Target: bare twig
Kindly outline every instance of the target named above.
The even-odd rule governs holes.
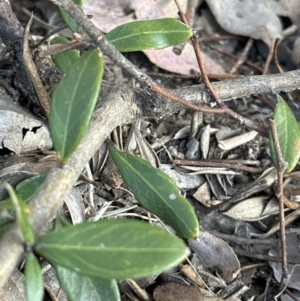
[[[239,164],[229,162],[231,161],[229,160],[219,160],[216,162],[213,160],[182,160],[176,159],[178,160],[173,160],[172,163],[176,165],[196,166],[207,167],[215,167],[226,168],[231,169],[244,171],[254,173],[258,173],[262,171],[263,170],[259,168],[255,168]]]
[[[204,60],[200,48],[197,35],[196,37],[194,34],[191,38],[197,60],[201,73],[203,81],[205,85],[209,90],[213,98],[219,105],[222,109],[224,109],[226,114],[237,120],[242,124],[243,124],[252,129],[260,133],[261,135],[266,136],[267,132],[265,128],[261,127],[260,125],[254,124],[254,122],[240,115],[229,108],[220,97],[215,90],[209,80],[204,64]],[[183,22],[188,25],[186,18],[180,7],[179,3],[175,0],[173,1],[175,1],[179,11],[179,14]]]
[[[204,109],[196,106],[192,107],[185,99],[179,98],[169,91],[157,85],[154,80],[145,74],[123,56],[117,50],[105,37],[102,33],[83,13],[71,0],[57,0],[56,2],[68,12],[74,19],[81,26],[94,42],[96,46],[100,47],[100,48],[105,55],[109,56],[116,65],[125,69],[137,80],[152,90],[160,93],[164,90],[165,94],[164,95],[178,102],[196,111],[200,111],[205,112]],[[236,119],[241,123],[265,136],[267,135],[266,129],[254,123],[249,119],[243,117],[228,108],[219,98],[209,82],[205,70],[206,79],[204,82],[207,86],[212,94],[213,98],[221,105],[221,109],[225,109],[227,114]],[[181,11],[182,18],[187,22],[184,14]],[[199,46],[197,40],[194,36],[194,43]],[[221,112],[216,111],[214,112],[220,114]],[[201,68],[202,77],[204,76]],[[204,69],[202,59],[202,68]],[[211,108],[210,111],[212,113]]]
[[[140,111],[132,101],[133,97],[133,93],[123,88],[117,94],[115,90],[103,95],[100,103],[97,108],[89,129],[78,147],[68,160],[63,168],[54,168],[49,172],[45,181],[33,198],[30,203],[30,213],[29,220],[35,233],[38,236],[46,224],[55,217],[57,212],[62,206],[66,195],[80,175],[87,162],[104,142],[111,131],[117,126],[121,124],[133,122],[136,116]],[[10,276],[15,267],[18,263],[24,251],[23,244],[23,239],[18,224],[16,223],[1,237],[0,248],[0,289]]]
[[[269,50],[266,60],[263,72],[262,74],[264,75],[267,74],[270,63],[274,55],[274,50],[275,44],[273,44],[269,49]]]
[[[185,15],[187,22],[187,23],[191,28],[193,25],[193,20],[195,12],[195,8],[197,4],[197,0],[188,0],[187,3],[187,9]],[[185,46],[186,44],[186,42],[178,45],[176,45],[173,47],[173,51],[178,54],[180,54]]]
[[[40,105],[44,112],[47,117],[49,117],[50,109],[50,99],[48,93],[42,83],[35,65],[32,59],[31,52],[28,44],[29,32],[32,22],[33,18],[32,15],[26,27],[24,32],[23,51],[23,59],[26,70],[30,78],[35,90],[36,94],[37,94]]]
[[[236,55],[229,52],[224,51],[210,44],[210,45],[207,46],[211,48],[212,49],[218,51],[220,53],[229,57],[236,58]],[[260,67],[252,62],[248,60],[247,59],[244,63],[250,67],[262,73],[263,72],[263,68]],[[204,41],[202,37],[201,39],[200,37],[199,42],[207,42],[205,39]]]
[[[283,173],[286,168],[286,164],[282,155],[277,132],[275,121],[272,119],[270,119],[271,130],[273,138],[274,144],[277,160],[278,181],[277,188],[277,197],[279,201],[279,212],[280,230],[280,234],[282,250],[282,268],[283,274],[282,281],[289,276],[289,272],[287,266],[287,254],[286,245],[285,228],[284,211],[283,178]]]
[[[44,58],[50,55],[54,55],[59,53],[67,51],[71,49],[81,49],[87,47],[87,43],[83,41],[75,41],[64,44],[55,44],[53,45],[39,46],[39,56],[40,58]]]
[[[275,41],[274,48],[274,56],[275,64],[277,68],[278,72],[282,73],[284,72],[282,68],[279,63],[278,59],[278,55],[277,54],[278,48],[280,41],[281,40],[277,38]]]
[[[253,44],[253,41],[255,41],[251,38],[249,38],[242,52],[234,66],[232,68],[230,72],[230,74],[231,74],[235,73],[240,66],[246,61],[248,53]]]
[[[36,235],[40,234],[44,226],[55,217],[56,213],[61,207],[67,193],[79,176],[88,161],[103,143],[112,130],[121,124],[133,122],[137,115],[154,116],[160,118],[164,114],[172,114],[181,107],[176,103],[168,101],[162,96],[155,93],[155,98],[146,90],[139,91],[143,97],[139,97],[137,91],[134,91],[127,86],[117,86],[107,94],[103,85],[101,93],[101,102],[95,112],[89,129],[82,141],[63,168],[53,168],[49,173],[44,183],[30,203],[30,214],[29,218]],[[276,92],[297,90],[300,86],[300,70],[282,74],[263,76],[254,76],[212,84],[223,100],[249,96],[253,94],[267,92],[271,89]],[[23,242],[18,225],[14,224],[3,236],[0,243],[0,288],[4,284],[19,261],[23,253]],[[149,87],[155,83],[148,77],[125,59],[114,50],[111,55],[117,64],[127,70],[144,84],[149,83]],[[180,89],[175,93],[191,102],[202,102],[210,97],[202,86],[197,86]],[[155,109],[148,113],[141,110],[148,101],[151,108],[151,100],[161,98],[167,106],[173,104],[174,108],[166,113],[157,113]],[[4,5],[9,5],[6,0],[0,0],[0,11]],[[88,18],[86,24],[92,32],[94,28]],[[108,54],[111,48],[105,43],[104,49]],[[64,0],[58,0],[72,6],[72,1]],[[2,21],[0,13],[0,25],[4,28],[6,23]],[[82,12],[80,11],[77,16],[77,20],[81,20]]]

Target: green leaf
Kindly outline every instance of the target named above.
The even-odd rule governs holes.
[[[149,49],[159,49],[179,44],[189,39],[192,35],[192,29],[188,26],[177,20],[172,18],[161,19],[142,21],[137,21],[128,23],[117,27],[108,33],[106,37],[120,52],[139,51]]]
[[[85,223],[69,227],[62,228],[53,233],[50,233],[40,237],[35,247],[36,251],[51,262],[85,275],[107,279],[115,279],[138,278],[158,273],[177,265],[183,260],[187,254],[187,248],[181,240],[171,235],[159,228],[143,222],[127,220],[99,220],[101,221]]]
[[[80,56],[80,55],[79,51],[74,49],[75,50],[70,50],[53,55],[52,54],[52,58],[56,66],[61,72],[66,73],[68,69]],[[58,44],[65,44],[69,43],[69,40],[64,37],[56,37],[51,40],[51,45]]]
[[[44,173],[42,174],[36,175],[21,182],[15,187],[16,194],[19,199],[26,203],[31,199],[34,194],[44,181],[48,173]],[[4,200],[0,202],[0,216],[1,214],[0,223],[0,237],[10,228],[12,220],[13,214],[15,212],[15,208],[11,198],[9,197]]]
[[[84,134],[88,126],[99,94],[103,70],[103,61],[97,48],[86,53],[76,60],[68,70],[66,74],[57,85],[53,93],[52,97],[49,121],[51,134],[53,141],[54,147],[63,163],[64,163],[76,148]]]
[[[299,160],[300,154],[300,135],[299,126],[297,121],[292,111],[285,101],[280,97],[273,116],[276,126],[279,142],[281,150],[284,160],[288,163],[288,168],[284,171],[287,173],[291,172],[294,168]],[[275,166],[277,167],[277,159],[273,139],[271,132],[270,131],[269,141],[270,147],[271,157]]]
[[[24,202],[28,202],[39,188],[43,183],[47,175],[46,171],[45,173],[39,174],[22,181],[16,186],[16,191],[18,195]]]
[[[81,28],[75,21],[68,13],[65,9],[61,8],[60,9],[60,13],[62,18],[68,27],[74,32],[81,33]],[[74,0],[72,1],[80,7],[82,7],[83,3],[82,0]]]
[[[57,276],[62,288],[67,295],[69,301],[84,301],[88,300],[93,301],[117,301],[121,300],[117,284],[115,280],[108,280],[96,278],[91,277],[80,274],[58,265],[56,265],[55,268]]]
[[[167,223],[172,226],[179,236],[188,239],[198,236],[199,228],[198,219],[192,206],[185,198],[181,196],[178,188],[172,179],[167,174],[160,170],[151,166],[149,162],[137,156],[118,151],[118,150],[110,144],[109,150],[113,160],[117,167],[123,179],[133,193],[138,202],[146,209],[160,217]]]
[[[29,301],[42,301],[43,299],[44,294],[43,281],[41,269],[39,264],[34,254],[32,253],[31,252],[27,258],[25,265],[25,291],[26,299]]]
[[[30,246],[34,244],[35,240],[35,236],[30,224],[27,215],[30,213],[28,205],[21,200],[17,195],[13,188],[8,184],[7,183],[7,188],[11,199],[13,203],[16,213],[18,222],[22,232],[25,242]]]
[[[20,182],[15,188],[17,195],[23,202],[27,203],[31,199],[34,194],[44,181],[46,177],[47,173],[43,173],[43,174],[36,175]],[[11,221],[9,214],[13,213],[14,211],[14,205],[10,197],[9,197],[4,200],[0,202],[0,214],[1,214],[3,218],[0,218],[0,226],[7,223]],[[6,210],[7,214],[3,214]]]

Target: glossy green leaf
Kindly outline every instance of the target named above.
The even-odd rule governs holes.
[[[80,56],[80,55],[79,51],[74,49],[75,50],[70,50],[53,55],[52,54],[52,58],[56,66],[61,72],[66,73],[68,69]],[[58,44],[65,44],[69,43],[69,40],[64,37],[56,37],[51,40],[51,45]]]
[[[65,162],[78,145],[88,126],[99,94],[103,71],[103,61],[97,48],[89,51],[76,60],[67,71],[66,75],[60,80],[55,89],[52,96],[49,121],[51,134],[54,146],[62,162]]]
[[[87,301],[85,300],[94,301],[120,301],[120,296],[117,284],[115,280],[108,280],[90,277],[78,273],[58,265],[56,265],[55,268],[58,279],[62,288],[67,295],[69,301]]]
[[[300,135],[299,126],[297,121],[291,109],[282,98],[279,98],[278,104],[275,109],[273,117],[275,122],[281,151],[284,159],[288,164],[288,166],[285,172],[288,173],[292,171],[296,165],[299,159],[300,155]],[[277,160],[272,134],[271,133],[269,138],[271,157],[276,167],[277,165]]]
[[[68,13],[65,9],[61,8],[60,9],[60,13],[62,18],[68,27],[74,32],[81,33],[81,28],[75,21]],[[72,1],[80,7],[82,7],[83,3],[82,0],[74,0]]]
[[[112,144],[109,148],[110,153],[123,179],[133,193],[138,202],[146,209],[160,217],[171,226],[172,226],[179,236],[187,239],[196,237],[199,232],[199,226],[197,217],[192,206],[185,198],[181,196],[178,188],[172,179],[167,174],[160,170],[151,166],[149,162],[137,156],[118,151]]]
[[[187,249],[183,242],[178,238],[159,228],[143,222],[127,220],[99,220],[101,221],[85,223],[69,227],[62,228],[53,233],[50,233],[40,237],[35,247],[36,251],[51,262],[75,271],[93,277],[99,277],[105,279],[115,279],[138,278],[161,272],[179,264],[184,259],[187,254]]]
[[[31,177],[23,181],[16,185],[16,191],[18,195],[24,202],[28,202],[43,183],[47,175],[47,173],[43,173]]]
[[[32,197],[44,181],[46,177],[47,173],[43,173],[29,178],[24,180],[16,185],[15,190],[17,195],[23,202],[27,203]],[[0,212],[1,216],[0,221],[0,237],[9,229],[15,209],[12,199],[9,197],[4,200],[0,202]]]
[[[15,190],[17,194],[17,195],[23,202],[27,203],[31,199],[34,194],[44,181],[46,177],[47,173],[42,173],[29,178],[24,180],[18,184],[16,185]],[[6,210],[11,213],[14,212],[14,206],[10,197],[9,197],[4,200],[0,202],[0,211],[5,210]],[[7,222],[7,218],[3,218],[3,220],[0,219],[0,225]]]
[[[27,258],[25,265],[25,291],[26,299],[29,301],[41,301],[43,300],[44,292],[43,281],[41,269],[36,257],[33,253],[30,253]]]
[[[7,188],[15,209],[18,222],[23,235],[25,241],[28,245],[32,245],[35,241],[35,236],[27,216],[29,213],[29,209],[28,205],[21,200],[17,195],[13,188],[9,185],[7,183]]]
[[[192,35],[192,29],[176,19],[170,18],[161,19],[142,21],[137,21],[125,24],[117,27],[108,33],[106,37],[120,52],[139,51],[149,49],[159,49],[179,44],[188,40]]]

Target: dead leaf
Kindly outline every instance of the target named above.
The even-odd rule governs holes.
[[[221,1],[217,0],[206,0],[207,3],[218,22],[225,30],[236,35],[240,35],[262,40],[271,48],[276,38],[281,38],[282,28],[279,18],[274,12],[271,5],[270,0],[253,0],[249,1],[231,0],[225,0]]]
[[[24,276],[19,270],[15,269],[13,273],[10,277],[9,279],[1,289],[0,292],[0,300],[11,301],[17,301],[15,300],[22,301],[26,301],[25,296],[24,280]]]
[[[198,275],[197,274],[194,270],[190,265],[185,264],[181,269],[181,271],[187,278],[191,280],[199,286],[199,287],[204,288],[206,287],[206,285],[202,278]]]
[[[0,165],[3,169],[0,169],[0,200],[4,199],[7,195],[7,190],[4,183],[8,183],[13,186],[17,185],[20,182],[30,177],[46,171],[53,167],[56,161],[38,161],[38,158],[33,157],[17,156],[5,156],[2,160],[0,156]]]
[[[207,297],[203,295],[197,287],[173,282],[169,282],[158,286],[155,289],[153,295],[155,301],[221,301],[224,299],[217,297]]]
[[[134,21],[134,12],[133,14],[134,6],[134,1],[130,0],[121,0],[123,1],[115,0],[109,0],[111,1],[103,0],[85,0],[83,3],[83,9],[86,14],[93,16],[92,21],[100,30],[106,33],[110,31],[116,27],[125,23]]]
[[[226,215],[236,220],[247,221],[255,221],[262,217],[263,212],[266,205],[266,200],[270,197],[266,196],[262,196],[258,197],[250,198],[240,202],[232,207],[224,213]]]
[[[60,284],[57,279],[56,273],[54,268],[49,266],[49,263],[44,262],[42,265],[43,271],[47,265],[47,267],[49,267],[43,274],[43,277],[46,290],[52,294],[54,294],[56,297],[58,293],[59,291],[59,301],[68,301],[68,299],[64,291],[61,290],[61,288]]]
[[[84,13],[93,15],[92,22],[102,31],[106,33],[118,26],[133,21],[154,19],[166,17],[163,11],[159,6],[165,4],[162,0],[159,4],[156,0],[124,1],[120,1],[116,0],[112,1],[104,0],[86,0],[84,3]],[[178,74],[189,75],[192,70],[200,72],[192,46],[187,42],[180,55],[176,55],[173,51],[173,47],[157,50],[148,50],[144,52],[151,62],[161,68]],[[203,53],[206,68],[208,73],[224,74],[225,72],[222,67],[206,55]],[[173,2],[173,5],[176,9],[176,5]]]
[[[208,232],[202,231],[199,236],[195,239],[189,240],[189,245],[191,249],[195,252],[201,263],[205,268],[210,269],[219,269],[221,272],[221,276],[227,283],[235,279],[240,269],[240,264],[235,254],[231,248],[226,242],[221,239],[214,236]]]
[[[191,44],[187,43],[179,56],[173,52],[173,47],[169,47],[164,49],[156,50],[148,50],[144,51],[144,52],[152,63],[165,70],[176,73],[181,74],[185,74],[189,75],[193,71],[200,72],[194,52],[193,48]],[[203,61],[204,59],[206,69],[208,73],[223,74],[225,73],[224,69],[204,53],[203,54]]]
[[[287,256],[288,260],[292,260],[298,262],[300,261],[299,250],[300,252],[299,245],[299,236],[295,233],[286,233],[286,240]],[[300,290],[300,265],[298,264],[292,265],[294,264],[288,264],[288,269],[291,275],[287,279],[288,283],[287,286],[295,289]],[[282,275],[282,262],[270,262],[270,266],[272,267],[274,274],[275,279],[280,283]],[[274,256],[281,256],[280,248],[274,248],[269,251],[269,255]]]
[[[175,181],[178,188],[181,189],[193,189],[197,188],[205,182],[203,181],[205,181],[203,177],[198,175],[191,175],[187,173],[181,173],[173,169],[173,165],[169,164],[161,164],[161,169],[166,173]]]
[[[299,0],[281,0],[279,1],[283,4],[282,5],[286,10],[287,11],[288,15],[294,24],[300,29],[300,4]]]
[[[65,197],[65,202],[68,208],[73,224],[78,224],[83,222],[85,218],[84,211],[84,206],[82,197],[80,192],[78,188],[74,187],[69,191],[69,192],[66,198]]]
[[[174,0],[157,0],[158,5],[161,9],[163,12],[165,17],[173,18],[177,18],[178,16],[178,10],[176,5],[173,4],[175,4]],[[188,4],[188,0],[178,0],[178,2],[183,12],[187,12],[186,11]]]
[[[219,201],[213,200],[211,198],[210,188],[207,181],[205,183],[201,185],[193,195],[193,196],[197,201],[201,203],[205,206],[207,207],[211,207],[213,205],[220,203]]]
[[[5,148],[18,155],[24,152],[27,152],[39,149],[48,149],[52,148],[52,142],[48,128],[44,122],[13,102],[7,94],[0,88],[0,149]]]

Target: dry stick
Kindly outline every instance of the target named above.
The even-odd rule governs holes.
[[[222,54],[232,58],[236,58],[236,55],[232,54],[232,53],[221,50],[214,46],[210,44],[210,45],[207,46],[214,50],[215,50]],[[247,60],[243,63],[247,64],[250,67],[262,73],[263,72],[263,68],[260,67],[248,60]],[[203,42],[201,41],[205,42],[207,41],[203,41],[204,40],[200,38],[199,41],[201,42]]]
[[[227,115],[228,115],[236,119],[242,124],[258,132],[263,136],[267,136],[268,132],[265,128],[252,122],[251,120],[244,117],[235,112],[229,108],[219,96],[216,91],[213,87],[209,80],[204,64],[204,60],[200,48],[198,41],[198,36],[197,38],[194,34],[191,39],[194,49],[197,60],[201,73],[203,81],[205,85],[209,90],[214,100],[220,105],[222,109],[225,109]],[[187,24],[187,21],[184,14],[183,13],[177,0],[173,0],[175,1],[179,11],[179,14],[185,24]]]
[[[223,109],[216,109],[205,107],[200,107],[188,102],[182,98],[178,96],[175,95],[168,90],[164,88],[157,85],[153,85],[151,89],[156,92],[179,103],[183,105],[188,108],[192,109],[192,110],[205,113],[218,114],[224,114],[226,111]]]
[[[197,0],[188,0],[187,3],[187,9],[185,15],[187,22],[187,24],[191,27],[193,27],[193,20],[195,12],[195,8],[197,4]],[[178,45],[175,45],[173,49],[174,52],[180,54],[184,48],[186,44],[188,41],[185,42]]]
[[[283,280],[289,276],[289,272],[287,266],[287,252],[286,248],[285,225],[284,215],[283,182],[283,173],[286,168],[286,164],[282,155],[281,149],[280,147],[278,135],[275,122],[273,119],[270,119],[270,123],[271,129],[277,160],[278,167],[277,168],[278,174],[278,178],[277,197],[279,201],[279,214],[280,228],[280,232],[282,251],[282,264],[283,276],[281,280],[283,284]]]
[[[268,54],[265,64],[263,71],[262,75],[263,73],[263,75],[267,74],[269,66],[274,54],[274,48],[275,44],[273,44],[270,48]]]
[[[263,136],[267,136],[268,132],[265,128],[257,124],[256,124],[251,120],[240,115],[229,108],[219,96],[216,91],[213,87],[209,80],[205,69],[204,62],[201,50],[198,41],[198,39],[195,35],[192,39],[192,41],[196,55],[197,59],[201,72],[203,81],[205,85],[206,85],[215,101],[221,106],[221,108],[225,109],[227,114],[235,119],[236,119],[242,124],[258,132]]]
[[[103,34],[78,7],[71,0],[57,0],[57,3],[66,10],[67,10],[69,14],[84,30],[101,50],[106,55],[111,58],[114,63],[118,66],[125,69],[127,72],[137,80],[152,90],[157,92],[191,109],[199,112],[220,114],[224,114],[224,111],[219,109],[206,108],[195,106],[184,99],[177,96],[168,90],[161,87],[156,84],[155,81],[140,70],[130,62],[107,40]],[[220,109],[226,109],[225,113],[238,120],[246,126],[258,132],[263,136],[267,136],[267,129],[255,124],[250,120],[239,115],[231,110],[225,105]],[[186,20],[184,14],[182,13],[184,20]]]
[[[103,143],[111,131],[119,125],[134,122],[136,116],[142,113],[136,105],[138,103],[140,108],[145,103],[144,99],[139,101],[134,98],[135,92],[124,86],[117,86],[116,91],[112,91],[108,96],[101,95],[100,108],[96,109],[90,126],[86,134],[78,147],[68,161],[64,168],[54,168],[49,172],[45,181],[37,193],[30,202],[30,214],[29,218],[34,231],[38,235],[49,221],[54,218],[57,211],[62,207],[64,199],[67,193],[81,173],[86,163],[100,147]],[[282,74],[263,76],[255,76],[228,82],[214,83],[218,90],[225,99],[247,96],[254,94],[259,90],[260,93],[267,92],[265,86],[261,86],[261,81],[266,82],[275,92],[297,90],[300,86],[300,71],[296,70]],[[1,237],[0,248],[0,288],[2,287],[19,261],[24,252],[22,236],[19,227],[16,223]],[[194,100],[199,97],[199,87],[196,89],[191,88],[183,89],[184,94],[189,93],[190,100]],[[8,3],[4,0],[0,0],[0,7]],[[8,15],[13,17],[13,13],[9,10]],[[101,93],[104,93],[104,86]]]
[[[274,54],[275,64],[278,70],[278,72],[283,73],[284,73],[284,71],[280,65],[278,59],[277,50],[278,52],[278,46],[280,42],[280,40],[278,37],[275,41],[274,48]]]
[[[104,142],[110,132],[117,126],[121,124],[131,123],[135,120],[136,114],[141,114],[139,109],[132,100],[133,98],[133,92],[119,86],[117,94],[115,90],[107,94],[103,94],[101,100],[98,104],[90,126],[86,134],[63,168],[52,168],[42,185],[29,203],[30,213],[28,218],[37,237],[49,221],[54,218],[56,214],[63,204],[67,193],[71,188],[80,175],[83,169],[88,161]],[[9,277],[18,263],[24,251],[23,238],[18,224],[14,223],[6,233],[1,237],[0,248],[0,289]]]
[[[148,87],[149,88],[154,91],[161,93],[171,99],[193,110],[202,112],[219,114],[223,114],[224,112],[216,109],[202,108],[198,107],[179,97],[175,95],[166,89],[158,86],[153,79],[138,69],[135,65],[130,62],[108,41],[103,34],[78,7],[72,1],[68,0],[58,0],[59,5],[63,7],[74,19],[78,24],[80,24],[85,31],[104,54],[111,58],[112,61],[118,66],[125,69],[131,76]]]
[[[241,249],[236,248],[232,248],[232,249],[236,255],[238,255],[256,259],[261,260],[267,261],[282,262],[282,257],[278,256],[274,256],[262,254],[257,254],[252,252],[254,251],[248,251]],[[290,264],[299,264],[299,260],[295,259],[289,259],[288,262]]]
[[[66,51],[75,49],[80,50],[78,49],[86,48],[88,44],[86,43],[88,42],[80,41],[73,41],[66,44],[60,44],[48,45],[44,46],[44,45],[39,46],[39,54],[38,54],[40,58],[45,58],[45,57],[61,53]]]
[[[293,300],[298,301],[300,300],[300,298],[299,298],[292,293],[292,292],[287,289],[286,288],[285,293],[289,295]]]
[[[29,47],[28,43],[29,33],[33,18],[33,16],[32,15],[26,27],[24,32],[23,51],[23,59],[26,70],[33,85],[40,104],[40,105],[47,117],[49,117],[50,111],[50,99],[48,93],[45,88],[40,78],[36,67],[33,61]]]
[[[205,167],[215,167],[232,169],[237,170],[244,171],[252,173],[258,173],[262,172],[262,168],[255,168],[247,166],[236,164],[229,162],[231,160],[225,160],[223,163],[221,159],[220,162],[215,162],[212,160],[183,160],[177,159],[172,161],[173,164],[178,165],[194,166]]]
[[[230,72],[230,74],[231,74],[235,73],[240,66],[246,61],[248,53],[253,44],[253,41],[255,41],[251,38],[249,38],[246,44],[246,45],[243,50],[242,53],[235,64],[232,68]]]

